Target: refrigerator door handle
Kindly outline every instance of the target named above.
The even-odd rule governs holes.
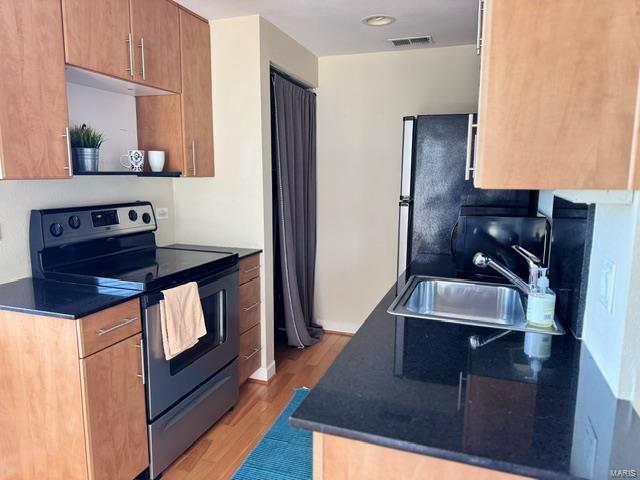
[[[465,167],[465,180],[470,180],[474,177],[475,163],[475,159],[473,158],[475,153],[475,137],[474,132],[477,128],[477,123],[474,123],[474,118],[475,114],[469,114],[468,117],[467,145]]]

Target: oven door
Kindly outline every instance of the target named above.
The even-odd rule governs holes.
[[[197,280],[201,302],[206,324],[207,334],[199,339],[196,345],[168,361],[165,359],[162,341],[159,302],[162,298],[162,293],[152,293],[143,297],[143,324],[145,344],[145,356],[147,400],[147,410],[149,421],[153,420],[235,359],[239,351],[239,312],[238,269],[237,265],[214,275]]]

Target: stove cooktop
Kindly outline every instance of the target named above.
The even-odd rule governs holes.
[[[232,266],[237,263],[237,255],[223,252],[208,252],[172,249],[159,247],[118,254],[114,254],[99,258],[62,266],[45,272],[46,277],[81,283],[144,291],[163,289],[187,281],[192,281],[208,276]]]

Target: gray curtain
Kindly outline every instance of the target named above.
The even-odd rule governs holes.
[[[272,73],[273,139],[273,156],[277,205],[274,211],[278,231],[280,262],[284,317],[288,344],[302,348],[314,344],[319,338],[322,332],[321,328],[313,323],[314,283],[316,251],[316,99],[314,93],[295,84],[276,73]]]

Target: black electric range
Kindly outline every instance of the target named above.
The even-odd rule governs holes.
[[[32,211],[30,230],[31,255],[33,276],[61,282],[117,288],[140,292],[142,335],[141,353],[143,361],[150,462],[149,477],[156,478],[200,436],[237,402],[238,394],[239,308],[238,255],[234,253],[157,247],[155,239],[157,225],[153,207],[148,201],[123,204]],[[207,332],[194,346],[167,361],[163,349],[160,306],[164,290],[188,282],[197,282]],[[118,328],[120,319],[114,319],[114,328]]]
[[[154,232],[158,229],[153,209],[149,202],[137,202],[129,204],[108,205],[74,208],[38,210],[32,212],[30,235],[33,277],[143,291],[160,290],[201,277],[237,264],[237,255],[226,252],[209,252],[157,247]]]

